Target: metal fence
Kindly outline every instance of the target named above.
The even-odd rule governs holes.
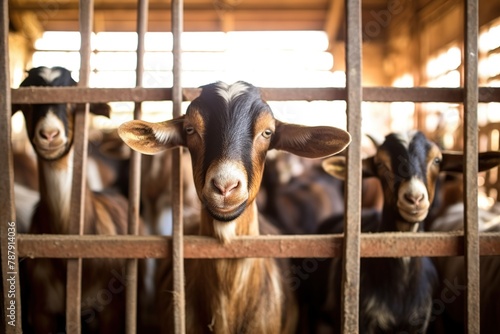
[[[15,219],[13,184],[13,164],[10,127],[11,103],[59,103],[68,102],[84,104],[91,102],[136,101],[134,117],[140,118],[142,101],[172,100],[174,107],[174,117],[180,115],[181,102],[185,96],[193,96],[194,92],[181,86],[181,53],[180,38],[183,28],[183,1],[172,0],[172,30],[174,38],[174,84],[172,88],[141,88],[143,46],[147,23],[148,0],[138,1],[137,33],[139,37],[137,77],[137,87],[128,89],[99,89],[88,88],[90,49],[90,37],[93,18],[93,1],[80,0],[80,29],[82,38],[80,84],[76,88],[37,88],[11,89],[9,77],[8,19],[8,0],[3,0],[1,4],[0,35],[0,214],[3,301],[2,330],[6,333],[21,333],[21,308],[17,262],[20,257],[68,259],[66,294],[67,332],[80,333],[82,258],[127,258],[127,276],[132,279],[127,286],[127,309],[126,326],[127,333],[135,333],[137,329],[136,317],[137,301],[137,259],[173,257],[176,334],[185,332],[183,260],[187,258],[302,257],[343,257],[343,333],[354,333],[358,332],[358,318],[360,257],[446,256],[465,255],[467,279],[467,333],[479,333],[479,255],[500,255],[500,233],[478,234],[477,179],[477,153],[478,141],[477,102],[500,102],[500,88],[478,87],[477,72],[478,0],[465,1],[465,60],[465,85],[460,88],[414,88],[362,87],[362,56],[361,0],[346,0],[345,12],[347,25],[346,48],[346,73],[347,83],[345,88],[298,89],[264,88],[263,94],[267,100],[346,100],[348,127],[353,139],[348,149],[348,163],[346,223],[344,236],[330,235],[242,237],[224,246],[211,239],[197,236],[183,236],[182,199],[177,195],[173,210],[174,226],[172,237],[152,236],[138,236],[140,155],[135,154],[132,159],[130,208],[129,213],[129,236],[106,236],[82,235],[82,220],[87,141],[88,108],[81,108],[76,116],[79,126],[75,130],[75,175],[71,197],[72,235],[16,235],[11,226]],[[463,103],[465,111],[464,142],[466,224],[464,233],[383,233],[366,235],[360,233],[361,207],[361,101],[386,102],[404,101],[423,102],[446,102]],[[173,191],[179,195],[181,171],[179,151],[174,160]],[[8,316],[15,304],[15,326],[10,325]]]

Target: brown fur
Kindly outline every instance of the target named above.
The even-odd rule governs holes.
[[[28,131],[32,143],[43,142],[43,134],[55,127],[58,131],[54,138],[54,142],[61,142],[68,151],[64,154],[37,150],[40,199],[33,216],[29,234],[68,234],[71,217],[70,200],[73,175],[73,151],[71,147],[73,139],[73,117],[68,105],[67,113],[68,129],[67,133],[62,132],[63,128],[56,125],[64,122],[56,117],[42,118],[38,124],[28,121]],[[125,274],[125,259],[90,259],[82,261],[82,286],[81,303],[82,331],[86,333],[123,333],[125,324],[125,288],[128,283]],[[72,332],[76,329],[65,328],[66,260],[60,259],[27,259],[21,263],[21,271],[24,325],[23,330],[28,333]],[[87,186],[84,203],[84,234],[116,235],[127,233],[128,204],[126,199],[116,194],[93,193]],[[23,109],[27,119],[32,119],[31,114],[36,111],[29,106]],[[43,154],[49,154],[50,160],[43,160]],[[142,289],[142,278],[139,276],[139,288]],[[46,124],[38,131],[39,124]]]
[[[83,260],[82,271],[82,328],[98,333],[124,332],[125,303],[124,294],[126,280],[122,279],[126,261],[122,259],[95,259],[93,260]],[[29,296],[27,317],[34,332],[45,333],[61,328],[62,323],[58,323],[57,317],[64,314],[66,270],[66,261],[57,259],[37,259],[25,261],[25,277],[29,284],[24,284],[23,289],[24,294]],[[123,197],[92,192],[87,189],[84,214],[84,234],[91,234],[114,235],[127,233],[127,202]],[[33,217],[30,233],[35,234],[68,234],[68,221],[57,212],[53,212],[48,203],[48,198],[53,195],[54,189],[48,188],[42,171],[40,181],[41,199]],[[63,170],[69,156],[66,156],[56,162],[49,163],[55,170]],[[48,163],[38,161],[42,165]]]
[[[298,314],[298,310],[294,296],[290,288],[286,286],[282,275],[288,266],[287,260],[280,260],[264,258],[246,258],[248,259],[185,260],[186,300],[186,333],[194,333],[294,333]],[[161,333],[173,333],[173,325],[172,270],[170,260],[164,260],[159,266],[159,274],[155,280],[158,287],[158,309],[161,313],[160,319],[165,319],[161,326]],[[278,234],[277,230],[266,221],[259,216],[259,226],[245,229],[249,234],[258,234],[259,230],[263,234]],[[186,226],[185,235],[194,235],[199,234],[199,224]],[[237,234],[245,232],[240,229]]]
[[[229,86],[221,82],[205,86],[199,100],[193,101],[186,114],[169,121],[154,123],[142,121],[133,121],[121,125],[118,131],[123,140],[133,149],[146,154],[155,154],[167,149],[178,146],[188,146],[192,160],[194,181],[202,206],[198,234],[214,238],[223,244],[238,236],[259,234],[260,221],[255,200],[261,182],[266,152],[270,149],[280,149],[306,157],[318,158],[337,153],[345,148],[350,141],[350,135],[343,130],[327,127],[308,127],[283,123],[275,119],[255,87],[242,81]],[[186,324],[188,333],[291,333],[295,331],[297,305],[276,259],[264,258],[250,259],[221,259],[213,260],[195,259],[187,261],[185,266]],[[162,283],[158,298],[159,304],[158,309],[164,322],[163,332],[171,334],[173,329],[172,294],[172,271],[167,259],[163,273],[159,275]],[[229,117],[215,118],[216,122],[206,121],[211,119],[212,103],[228,106]],[[223,138],[215,136],[216,143],[204,142],[208,132],[226,131],[225,125],[229,125],[229,133],[223,132]],[[243,150],[235,155],[232,150],[233,138],[236,151]],[[253,128],[248,133],[247,125]],[[235,99],[234,106],[231,99]]]

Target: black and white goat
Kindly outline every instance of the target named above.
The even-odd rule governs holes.
[[[200,96],[193,100],[185,115],[172,120],[156,123],[134,121],[121,125],[119,132],[125,142],[134,149],[146,154],[154,154],[176,146],[185,146],[190,150],[194,180],[198,196],[202,203],[200,223],[197,227],[198,234],[215,238],[225,244],[238,236],[257,235],[270,229],[259,218],[255,199],[259,190],[267,151],[271,149],[284,150],[304,157],[317,158],[334,154],[344,149],[350,141],[350,135],[342,130],[326,126],[310,127],[284,123],[275,119],[269,106],[263,101],[257,88],[245,82],[238,82],[231,85],[220,82],[202,87]],[[285,282],[282,270],[274,258],[248,258],[241,259],[191,260],[185,262],[186,282],[186,324],[188,333],[293,333],[295,329],[296,307],[291,289]],[[163,304],[158,310],[165,320],[165,333],[171,333],[172,305],[170,280],[172,271],[166,270],[159,297]]]
[[[434,333],[465,333],[466,326],[465,321],[465,290],[467,285],[466,281],[465,260],[463,256],[454,257],[439,257],[433,259],[440,278],[438,287],[435,296],[436,303],[435,324],[432,328]],[[481,333],[490,334],[497,333],[500,327],[500,256],[480,256],[480,320],[479,327]],[[431,223],[430,230],[443,232],[456,231],[464,231],[464,205],[461,201],[450,206]],[[478,208],[478,228],[480,233],[489,233],[500,232],[500,202],[496,202],[490,209]],[[460,195],[464,193],[460,188],[454,191]],[[497,162],[500,164],[500,157]]]
[[[362,163],[363,177],[376,177],[381,181],[384,197],[384,204],[381,214],[371,212],[363,214],[361,228],[362,232],[419,232],[424,230],[424,222],[434,201],[436,183],[440,172],[445,171],[461,172],[464,155],[441,152],[437,145],[426,138],[421,132],[412,131],[407,133],[387,135],[383,143],[379,145],[374,156],[364,159]],[[361,258],[359,327],[361,333],[398,332],[423,333],[427,328],[431,317],[433,293],[438,279],[436,269],[428,257],[414,257],[410,258]],[[340,329],[340,302],[341,268],[339,259],[334,259],[329,271],[328,286],[328,296],[318,311],[324,315],[321,319],[328,319],[336,329]],[[332,157],[323,162],[324,169],[336,177],[344,178],[346,173],[345,168],[345,159],[341,157]],[[343,228],[343,217],[339,217],[324,224],[321,233],[341,233]],[[499,154],[491,153],[479,153],[479,169],[484,170],[492,167]]]
[[[70,202],[73,174],[73,160],[74,106],[70,104],[24,104],[13,106],[13,113],[21,109],[25,117],[28,135],[36,154],[39,173],[40,200],[34,212],[29,232],[33,234],[69,234]],[[124,299],[125,282],[122,277],[125,266],[124,260],[108,259],[83,260],[82,295],[82,325],[86,331],[104,333],[119,333],[124,331],[125,306]],[[25,259],[22,263],[24,270],[21,276],[25,323],[27,332],[46,333],[64,331],[66,262],[58,259]],[[84,234],[93,234],[114,235],[127,233],[127,200],[120,195],[93,192],[86,187],[84,215]],[[26,79],[22,82],[21,87],[34,86],[75,86],[76,82],[71,78],[71,74],[67,69],[59,67],[50,68],[38,67],[30,70]],[[110,107],[106,104],[90,104],[90,110],[94,113],[108,115]]]

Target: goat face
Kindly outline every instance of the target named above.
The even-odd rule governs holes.
[[[427,216],[431,204],[434,198],[435,186],[440,169],[440,164],[442,160],[442,155],[437,145],[429,141],[420,131],[401,134],[391,134],[387,136],[385,141],[378,149],[376,154],[373,158],[374,170],[381,182],[384,190],[384,201],[398,208],[399,214],[404,221],[414,223],[423,221]]]
[[[202,87],[201,95],[193,100],[185,115],[170,121],[158,123],[149,123],[142,121],[133,121],[120,126],[119,133],[123,140],[132,148],[146,154],[153,154],[168,148],[180,145],[187,146],[191,154],[194,179],[198,195],[204,207],[214,220],[221,222],[228,222],[236,219],[256,197],[261,181],[266,152],[272,148],[284,150],[302,156],[314,158],[330,155],[343,150],[351,140],[349,134],[342,130],[330,127],[308,127],[284,123],[274,118],[273,114],[268,104],[263,101],[257,88],[245,82],[238,82],[232,85],[219,82]]]
[[[402,220],[411,223],[422,222],[427,216],[434,197],[436,184],[439,172],[455,172],[459,173],[463,171],[463,154],[455,152],[442,152],[435,143],[431,142],[420,131],[411,131],[407,133],[389,134],[381,145],[376,143],[377,151],[375,155],[363,160],[363,177],[377,177],[381,181],[384,192],[384,205],[397,208],[398,214]],[[345,180],[345,157],[334,157],[323,161],[323,169],[334,176]],[[478,171],[484,171],[500,164],[500,152],[481,152],[478,157]]]
[[[13,105],[13,112],[20,110],[24,113],[29,138],[38,156],[42,159],[51,161],[56,160],[65,155],[71,147],[73,140],[74,112],[75,106],[70,104],[25,104],[21,105]],[[76,86],[77,83],[71,78],[71,73],[67,69],[60,67],[46,68],[48,67],[39,67],[28,70],[28,75],[21,84],[20,87],[37,86],[39,87]],[[107,116],[109,112],[109,106],[106,104],[91,104],[90,110],[95,113],[101,114]]]
[[[201,95],[189,107],[184,120],[184,126],[186,137],[186,144],[191,153],[196,187],[199,191],[199,197],[206,209],[215,220],[224,222],[231,221],[238,217],[245,208],[247,203],[253,201],[258,192],[266,154],[271,142],[271,136],[275,131],[275,120],[268,105],[261,100],[256,88],[243,83],[237,83],[231,86],[221,83],[204,87]]]

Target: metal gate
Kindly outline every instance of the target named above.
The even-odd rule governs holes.
[[[301,257],[343,257],[343,333],[354,333],[358,332],[358,310],[360,257],[448,256],[465,255],[467,279],[467,333],[479,333],[479,255],[500,255],[500,233],[478,234],[477,179],[477,153],[478,141],[477,102],[500,102],[500,88],[478,87],[477,72],[478,0],[465,0],[465,60],[465,83],[463,88],[399,88],[377,87],[363,88],[361,84],[362,58],[361,0],[346,0],[345,11],[347,25],[346,48],[346,88],[294,89],[275,88],[262,90],[266,99],[278,101],[295,100],[346,100],[348,128],[353,140],[348,149],[348,165],[346,223],[344,236],[325,235],[241,237],[225,247],[211,239],[197,236],[183,236],[182,200],[178,195],[174,204],[174,228],[172,237],[150,236],[138,236],[140,155],[135,154],[132,159],[130,208],[129,213],[129,236],[106,236],[82,235],[84,180],[87,146],[88,102],[136,101],[135,118],[141,117],[141,101],[173,100],[174,117],[180,115],[183,97],[195,94],[181,85],[181,53],[180,38],[183,28],[183,0],[172,0],[172,28],[174,44],[174,83],[172,88],[141,88],[148,1],[138,1],[137,32],[140,40],[137,55],[137,87],[128,89],[88,89],[91,29],[93,18],[93,1],[80,0],[80,28],[82,39],[80,80],[78,88],[37,88],[11,89],[9,83],[8,0],[1,2],[0,49],[0,211],[3,302],[2,327],[4,333],[21,333],[21,311],[17,262],[19,257],[68,259],[66,295],[67,332],[80,333],[82,258],[127,258],[127,276],[132,279],[127,286],[127,310],[126,325],[127,333],[136,333],[137,285],[137,258],[173,257],[175,309],[175,333],[185,333],[183,259],[188,258]],[[365,235],[360,233],[361,203],[361,101],[380,102],[411,101],[416,102],[446,102],[463,103],[465,111],[464,141],[465,153],[465,184],[466,224],[464,233],[411,233],[400,235],[385,233]],[[87,105],[78,112],[76,123],[83,125],[75,129],[75,164],[72,197],[72,235],[17,235],[12,228],[16,220],[14,207],[13,184],[13,166],[10,129],[11,103],[60,103],[65,102]],[[181,182],[180,150],[174,160],[174,192],[180,194]],[[16,321],[9,322],[9,314],[14,314]]]

